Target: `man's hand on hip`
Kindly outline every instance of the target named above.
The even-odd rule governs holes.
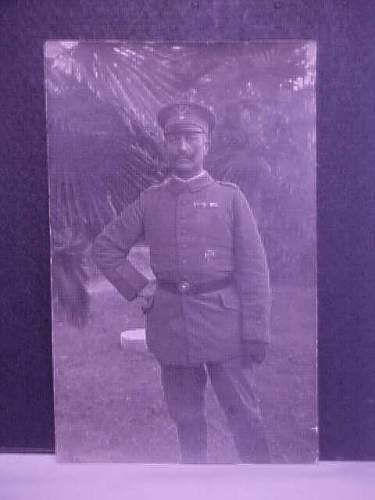
[[[259,364],[263,362],[266,356],[266,351],[267,343],[260,341],[256,341],[244,340],[243,343],[242,364],[244,368],[250,368],[254,363]]]
[[[138,295],[138,296],[141,300],[141,308],[144,314],[146,313],[152,308],[154,295],[156,288],[156,281],[149,281],[149,282],[142,290]]]

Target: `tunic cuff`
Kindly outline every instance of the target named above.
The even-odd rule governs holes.
[[[271,340],[270,335],[270,328],[269,321],[265,319],[256,321],[243,318],[242,325],[242,339],[245,341],[255,341],[267,343],[270,343]]]
[[[120,267],[113,270],[105,269],[101,268],[104,275],[119,292],[123,296],[129,301],[134,300],[142,289],[148,284],[148,279],[133,266],[129,261],[125,261]]]

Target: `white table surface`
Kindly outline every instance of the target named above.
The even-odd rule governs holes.
[[[52,455],[1,454],[0,459],[0,500],[75,500],[150,499],[201,500],[236,500],[243,499],[266,500],[368,500],[375,500],[375,463],[352,463],[324,462],[317,465],[285,465],[263,466],[237,465],[231,466],[223,465],[201,466],[102,464],[65,464],[57,463]]]

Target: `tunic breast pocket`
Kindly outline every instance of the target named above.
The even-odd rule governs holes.
[[[240,311],[241,307],[240,303],[240,299],[235,289],[233,288],[226,288],[224,289],[219,291],[219,296],[221,305],[226,309],[238,311]]]
[[[199,234],[207,239],[215,238],[215,240],[224,236],[230,233],[231,222],[228,213],[220,207],[215,207],[217,208],[195,210],[191,219],[191,231]]]

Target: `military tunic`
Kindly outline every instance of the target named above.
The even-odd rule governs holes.
[[[206,283],[233,276],[233,283],[219,290],[196,294],[177,294],[158,286],[146,320],[146,333],[147,345],[161,363],[186,366],[229,359],[240,355],[242,339],[269,342],[269,325],[270,293],[268,269],[264,250],[254,217],[244,196],[237,185],[216,181],[205,171],[202,175],[187,182],[171,177],[161,184],[148,188],[113,221],[98,237],[93,246],[93,257],[99,268],[125,298],[132,301],[147,283],[146,278],[134,268],[126,258],[132,246],[143,238],[150,247],[151,267],[157,279],[177,282],[184,280],[194,283]]]

